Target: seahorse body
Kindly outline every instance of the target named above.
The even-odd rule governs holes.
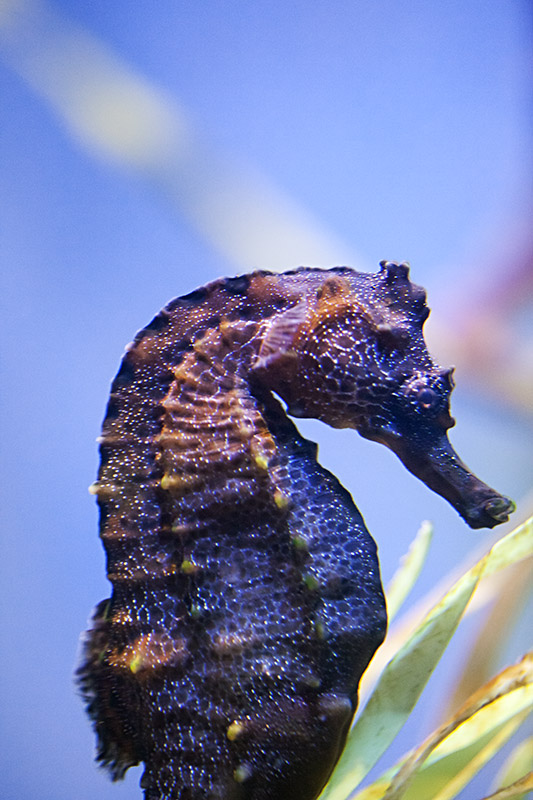
[[[436,367],[427,351],[421,330],[428,313],[424,291],[409,282],[407,266],[384,261],[378,274],[363,274],[344,267],[327,270],[303,268],[282,274],[260,272],[215,282],[169,304],[130,344],[113,385],[101,436],[101,466],[95,487],[112,596],[97,607],[79,676],[98,737],[98,758],[117,779],[132,765],[145,762],[142,784],[146,800],[311,800],[318,795],[339,756],[356,705],[359,679],[385,634],[386,615],[375,546],[348,492],[316,460],[316,446],[301,437],[272,392],[279,394],[293,416],[314,416],[336,427],[350,427],[395,449],[408,468],[450,501],[473,527],[504,522],[513,505],[470,473],[448,444],[450,371]]]

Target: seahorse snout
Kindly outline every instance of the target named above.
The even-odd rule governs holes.
[[[451,445],[446,435],[441,435],[436,442],[419,442],[414,446],[412,441],[401,437],[385,442],[397,454],[407,468],[430,488],[443,497],[455,508],[471,528],[492,528],[507,521],[509,516],[516,508],[513,501],[502,495],[482,481],[463,463]]]
[[[514,502],[508,498],[496,493],[494,496],[477,505],[465,511],[463,515],[468,524],[473,528],[481,528],[486,527],[491,528],[497,525],[508,521],[509,515],[514,512],[516,507]]]

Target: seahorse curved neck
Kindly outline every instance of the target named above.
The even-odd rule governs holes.
[[[174,370],[174,378],[162,403],[164,411],[161,431],[155,439],[157,450],[156,463],[161,473],[161,487],[179,502],[182,515],[197,515],[200,508],[204,519],[217,514],[224,507],[226,515],[233,504],[241,508],[246,503],[268,498],[280,509],[288,502],[280,486],[277,446],[250,385],[252,367],[256,360],[261,346],[261,326],[256,323],[243,324],[223,322],[217,329],[209,329],[195,342]]]

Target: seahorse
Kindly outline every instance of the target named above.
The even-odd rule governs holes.
[[[433,363],[421,331],[428,312],[425,290],[410,282],[408,264],[382,261],[378,273],[368,275],[349,268],[300,268],[280,274],[263,271],[216,281],[171,302],[132,341],[112,386],[100,442],[101,464],[94,489],[100,510],[100,528],[113,595],[97,606],[78,676],[98,738],[98,760],[118,780],[130,766],[145,762],[141,786],[146,800],[308,800],[318,796],[340,755],[356,706],[359,680],[385,635],[387,617],[375,545],[349,493],[317,461],[317,446],[301,437],[290,417],[314,417],[338,428],[355,428],[363,437],[387,444],[416,476],[451,503],[471,527],[492,527],[507,520],[514,504],[472,475],[448,442],[452,372]]]

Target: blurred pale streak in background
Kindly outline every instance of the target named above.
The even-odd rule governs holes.
[[[132,171],[157,188],[179,215],[183,215],[238,271],[253,268],[282,269],[296,264],[319,265],[347,264],[364,268],[361,257],[257,169],[237,158],[225,157],[201,135],[190,114],[178,101],[151,84],[93,36],[66,20],[50,5],[32,0],[5,0],[0,3],[0,41],[7,59],[32,87],[49,102],[77,140],[97,155]],[[533,273],[531,220],[528,216],[501,258],[489,258],[482,271],[484,285],[454,286],[457,312],[446,319],[444,308],[435,326],[429,325],[429,340],[441,360],[453,360],[484,388],[525,412],[533,410],[533,335],[530,328],[517,337],[513,310],[522,304],[531,310]],[[471,293],[484,296],[480,314],[460,300]]]
[[[129,169],[157,186],[179,214],[183,214],[213,246],[240,269],[258,268],[283,269],[288,264],[355,264],[358,260],[350,247],[340,242],[307,212],[256,169],[235,159],[224,158],[200,135],[186,110],[177,102],[144,79],[93,36],[69,22],[44,2],[6,0],[0,3],[0,41],[8,60],[30,85],[50,103],[75,137],[97,155]]]

